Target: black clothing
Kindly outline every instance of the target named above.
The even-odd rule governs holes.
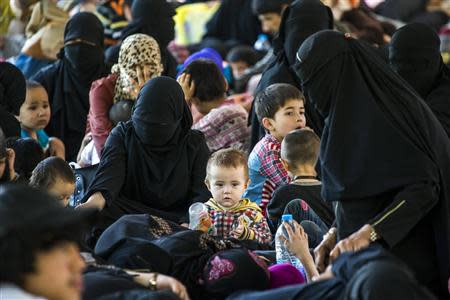
[[[450,142],[445,132],[431,111],[415,92],[376,55],[373,47],[366,43],[332,31],[323,31],[312,36],[304,42],[297,54],[298,62],[295,69],[309,100],[324,119],[324,125],[319,158],[322,183],[322,195],[326,201],[338,201],[336,215],[339,238],[343,238],[358,230],[365,224],[371,224],[389,248],[410,266],[423,283],[433,288],[433,280],[440,278],[440,290],[434,289],[435,294],[444,293],[450,273],[450,208],[449,204],[450,190]]]
[[[274,40],[273,44],[274,50],[274,57],[262,75],[261,79],[255,92],[255,95],[264,90],[273,83],[286,83],[291,84],[300,89],[300,84],[297,79],[295,73],[291,70],[291,66],[295,63],[295,58],[297,50],[307,37],[321,30],[333,28],[333,16],[330,8],[322,4],[320,0],[297,0],[284,10],[278,35]],[[264,130],[257,117],[254,105],[253,103],[250,116],[252,127],[250,151],[254,147],[259,140],[264,136]],[[322,122],[317,114],[311,106],[305,103],[306,124],[311,128],[320,136],[322,131]]]
[[[406,266],[376,245],[374,245],[365,250],[354,253],[345,253],[340,255],[332,266],[333,278],[303,285],[297,285],[260,292],[237,292],[226,299],[231,300],[271,300],[275,299],[292,300],[376,300],[380,299],[391,300],[405,299],[416,300],[430,300],[435,299],[428,291],[417,283],[412,274]]]
[[[164,68],[163,75],[175,78],[177,73],[177,64],[174,57],[172,55],[167,49],[168,44],[175,38],[175,24],[173,18],[175,11],[171,4],[164,0],[135,0],[133,2],[131,11],[133,19],[123,30],[121,36],[121,41],[125,40],[128,36],[138,33],[146,34],[152,37],[157,41],[161,51],[161,58]],[[107,63],[111,65],[117,63],[120,50],[120,45],[121,44],[109,47],[105,53]]]
[[[299,184],[293,183],[282,186],[275,190],[272,196],[272,198],[267,207],[268,215],[272,222],[279,224],[282,215],[288,203],[295,199],[303,199],[319,217],[329,228],[335,219],[331,204],[323,200],[321,193],[322,186],[320,182],[317,183],[303,183]]]
[[[408,82],[426,102],[442,125],[450,138],[450,69],[443,62],[440,52],[440,41],[439,37],[431,28],[426,25],[417,23],[412,23],[400,28],[393,36],[390,44],[389,51],[390,63],[394,70]],[[417,44],[417,40],[422,41]]]
[[[32,79],[43,85],[48,94],[52,112],[51,120],[46,129],[47,134],[58,137],[64,142],[66,151],[66,160],[75,161],[86,129],[86,125],[89,108],[89,94],[91,83],[96,80],[107,75],[108,71],[103,62],[103,26],[95,15],[83,12],[75,15],[70,19],[65,28],[64,43],[78,39],[81,39],[89,43],[77,43],[63,46],[59,55],[59,60],[38,72]]]
[[[192,117],[189,109],[185,101],[183,92],[179,84],[173,79],[166,77],[157,77],[147,82],[139,93],[131,120],[126,123],[121,123],[113,129],[106,142],[98,169],[85,197],[86,199],[96,192],[101,192],[106,200],[106,206],[102,212],[111,222],[116,220],[124,213],[132,214],[147,213],[180,223],[187,213],[189,206],[194,202],[205,202],[211,197],[204,182],[206,174],[206,165],[209,153],[204,137],[201,133],[190,129],[192,125]]]
[[[6,138],[20,136],[20,124],[15,117],[19,115],[21,105],[22,105],[25,100],[26,94],[26,87],[25,78],[19,69],[10,63],[4,62],[0,62],[0,126]]]
[[[408,23],[411,22],[420,22],[434,27],[437,32],[441,26],[445,25],[448,21],[448,16],[444,12],[440,11],[436,11],[428,12],[427,7],[429,0],[385,0],[373,9],[375,13],[386,17]]]
[[[252,13],[252,0],[223,0],[221,3],[219,8],[206,25],[206,32],[202,39],[210,38],[214,38],[224,42],[228,41],[232,41],[236,44],[241,44],[253,46],[257,39],[258,35],[262,33],[261,26],[257,16]]]

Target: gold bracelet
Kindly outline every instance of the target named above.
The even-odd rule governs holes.
[[[158,273],[154,272],[152,273],[150,273],[150,278],[148,282],[148,288],[153,291],[156,291],[157,289],[157,279]]]

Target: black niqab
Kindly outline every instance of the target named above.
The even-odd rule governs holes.
[[[26,85],[24,76],[18,68],[11,64],[6,62],[1,62],[0,65],[0,128],[2,128],[6,137],[20,136],[20,124],[14,116],[19,114],[21,106],[25,100],[26,94]]]
[[[389,49],[390,63],[394,70],[416,90],[430,107],[450,137],[450,71],[443,61],[440,52],[440,41],[439,37],[431,28],[426,25],[418,23],[412,23],[401,28],[393,35]]]
[[[391,191],[400,191],[405,198],[389,198],[388,209],[398,201],[406,201],[402,209],[392,210],[389,216],[391,224],[397,221],[391,217],[409,220],[408,226],[413,227],[427,216],[431,217],[437,253],[431,253],[430,256],[438,257],[442,288],[450,274],[450,230],[449,226],[450,214],[449,202],[450,192],[449,184],[450,176],[450,144],[444,130],[428,107],[413,90],[376,55],[375,49],[368,44],[345,36],[341,33],[330,31],[323,31],[308,38],[300,48],[297,54],[298,64],[294,67],[308,99],[324,119],[324,125],[319,158],[323,185],[322,194],[326,201],[337,201],[341,206],[348,202],[359,203],[350,214],[366,213],[364,207],[371,206],[373,201],[377,200],[376,196]],[[413,189],[403,195],[401,191],[415,186],[422,186],[431,190],[430,199],[421,198],[421,192]],[[397,235],[406,228],[389,228],[390,236],[382,236],[392,246],[392,235],[401,241],[407,233],[402,236]],[[375,217],[379,212],[368,212],[366,222]],[[410,249],[403,257],[413,257],[414,249]],[[418,216],[413,220],[409,219],[409,213]],[[425,208],[423,203],[430,203]],[[353,217],[348,215],[343,218]]]
[[[92,82],[108,73],[104,64],[103,47],[103,26],[94,14],[83,12],[75,15],[65,24],[64,43],[80,39],[86,42],[67,45],[61,50],[58,61],[36,74],[33,79],[41,83],[48,92],[52,111],[51,121],[47,128],[48,134],[61,138],[66,145],[67,159],[75,159],[85,132],[87,115],[89,110],[89,93]]]
[[[321,3],[319,0],[297,0],[284,10],[279,32],[273,43],[275,57],[263,73],[255,94],[262,91],[270,85],[276,83],[288,83],[300,88],[300,85],[291,67],[295,62],[296,53],[299,47],[307,37],[321,30],[333,28],[333,16],[330,8]],[[322,129],[322,125],[319,118],[314,110],[310,109],[308,105],[305,105],[307,125],[315,131],[320,136]],[[251,149],[256,144],[263,135],[263,132],[257,118],[253,106],[252,108],[252,142]]]

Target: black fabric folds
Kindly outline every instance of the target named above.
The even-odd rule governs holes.
[[[75,15],[70,19],[65,28],[64,39],[66,44],[59,54],[60,59],[35,75],[32,79],[42,84],[48,93],[52,112],[51,120],[46,130],[49,135],[61,138],[66,147],[66,159],[75,161],[86,127],[86,122],[89,109],[89,91],[92,82],[106,75],[108,71],[104,64],[103,47],[103,26],[96,16],[90,13],[83,12]],[[74,40],[81,40],[85,41],[71,44],[66,43]]]
[[[393,36],[389,48],[390,63],[394,70],[414,88],[425,101],[434,113],[450,137],[450,70],[443,62],[440,52],[440,41],[439,37],[431,28],[426,25],[418,23],[411,23],[399,29]]]
[[[307,37],[321,30],[333,28],[333,16],[330,8],[322,4],[320,0],[297,0],[284,10],[278,36],[273,40],[274,52],[274,57],[266,69],[263,73],[255,94],[265,89],[270,85],[276,83],[288,83],[300,88],[300,85],[291,67],[295,62],[296,53],[299,47]],[[315,111],[305,104],[306,118],[307,125],[315,131],[320,137],[322,129],[322,125],[320,119]],[[251,149],[264,135],[264,131],[259,123],[256,115],[254,106],[252,106],[251,115],[252,128]]]
[[[324,119],[325,126],[322,135],[319,159],[323,185],[322,194],[326,201],[338,201],[338,205],[344,209],[350,204],[352,209],[344,214],[337,210],[338,230],[339,223],[357,230],[364,224],[349,224],[355,215],[365,215],[363,222],[373,225],[390,247],[394,248],[421,230],[422,226],[429,228],[422,221],[429,219],[432,224],[431,229],[422,233],[435,239],[428,245],[435,253],[420,253],[421,244],[412,245],[418,249],[405,249],[396,254],[409,263],[428,256],[430,263],[435,256],[438,260],[441,293],[450,275],[450,209],[449,205],[450,155],[450,143],[442,126],[428,107],[413,90],[376,55],[374,48],[367,44],[334,31],[324,31],[308,38],[298,51],[295,69],[307,98]],[[381,210],[367,211],[367,207],[376,206],[378,202],[382,204]],[[391,193],[384,203],[376,196]],[[437,274],[434,269],[431,274],[418,274],[430,278]]]
[[[25,79],[20,70],[10,63],[2,62],[0,64],[0,127],[3,131],[6,137],[20,136],[20,124],[14,116],[19,114],[20,108],[25,100],[26,92],[26,88]]]

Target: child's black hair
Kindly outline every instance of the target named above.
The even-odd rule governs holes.
[[[304,102],[304,97],[301,91],[294,86],[290,84],[280,83],[269,85],[265,90],[264,90],[257,94],[255,100],[255,110],[259,121],[262,125],[262,118],[273,118],[278,110],[285,105],[286,101],[293,99],[298,99]]]
[[[218,67],[213,61],[205,59],[200,59],[192,61],[189,65],[187,65],[184,70],[183,73],[189,74],[191,81],[194,81],[195,85],[195,89],[193,97],[197,98],[200,102],[209,102],[217,99],[224,96],[226,91],[226,82],[224,77],[222,73]]]
[[[0,282],[6,282],[14,284],[18,286],[22,286],[26,275],[36,271],[36,258],[39,252],[44,252],[50,250],[63,242],[81,242],[83,227],[74,224],[70,227],[56,228],[42,232],[35,231],[31,228],[17,232],[12,232],[1,238],[0,239],[0,270]]]
[[[15,155],[14,168],[19,175],[21,179],[28,180],[31,176],[32,171],[33,171],[37,164],[45,158],[43,149],[37,141],[31,138],[21,138],[17,139],[8,141],[11,143],[10,147],[15,151]]]
[[[50,188],[54,184],[58,178],[65,182],[75,183],[75,177],[72,169],[68,163],[62,159],[58,157],[49,157],[39,163],[33,171],[30,180],[30,185],[34,187],[39,188],[46,190]]]
[[[255,65],[258,60],[259,56],[257,51],[252,48],[252,47],[244,45],[240,45],[235,47],[230,50],[227,56],[227,61],[231,63],[241,62],[241,61],[246,63],[249,67]]]
[[[282,142],[281,151],[281,157],[287,161],[294,168],[306,165],[313,166],[316,164],[319,153],[320,145],[320,139],[312,130],[308,129],[297,129],[287,134],[284,138]]]
[[[27,80],[26,83],[26,89],[29,90],[35,88],[44,88],[39,82],[32,80]]]
[[[128,100],[120,100],[120,101],[116,103],[110,108],[109,113],[109,117],[110,121],[114,124],[114,126],[118,124],[120,122],[125,122],[129,120],[130,120],[132,114],[134,103],[134,101]]]

